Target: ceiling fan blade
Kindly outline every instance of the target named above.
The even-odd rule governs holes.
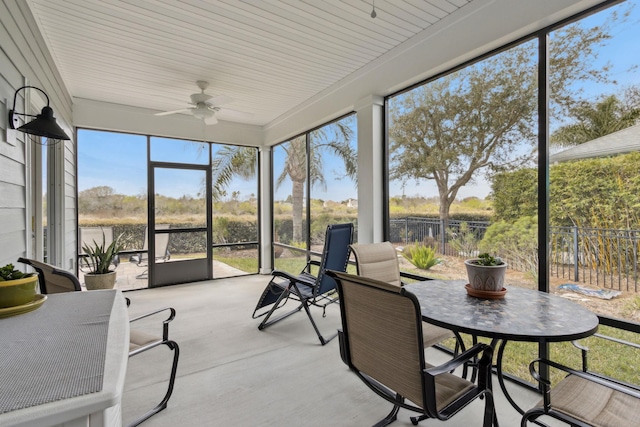
[[[190,112],[192,110],[191,108],[187,108],[185,109],[175,110],[157,113],[154,114],[157,116],[161,116],[173,114],[186,112]]]
[[[209,99],[206,103],[212,107],[216,107],[233,102],[234,101],[231,97],[224,95],[219,95],[213,97]]]
[[[247,112],[226,108],[221,108],[219,112],[220,116],[224,119],[234,120],[245,120],[253,118],[253,114]]]
[[[218,121],[215,115],[213,115],[204,119],[204,123],[207,125],[213,125],[218,123]]]

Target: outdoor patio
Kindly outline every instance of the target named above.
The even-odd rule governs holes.
[[[116,268],[117,276],[115,288],[124,291],[143,289],[148,288],[148,273],[147,266],[139,266],[134,262],[129,262],[126,256]],[[213,275],[214,279],[247,275],[244,271],[237,269],[218,261],[213,260]],[[84,286],[84,273],[80,269],[79,274],[80,283]]]
[[[384,417],[392,407],[367,388],[341,361],[337,339],[321,347],[306,316],[299,313],[263,331],[257,329],[258,321],[251,318],[255,304],[269,277],[260,275],[242,277],[126,292],[132,303],[129,309],[131,317],[164,306],[173,306],[177,311],[176,319],[171,323],[170,335],[180,346],[180,359],[175,389],[167,409],[145,422],[145,426],[370,426]],[[123,424],[127,423],[156,404],[166,389],[171,357],[169,350],[162,348],[133,357],[129,361],[123,400]],[[444,424],[454,426],[481,426],[484,401],[477,401]],[[504,398],[495,381],[499,425],[509,427],[519,425],[520,417]],[[320,331],[327,333],[339,327],[339,306],[328,309],[326,318],[322,318],[320,309],[314,311]],[[539,400],[537,395],[513,384],[508,384],[515,399],[524,407],[529,407]],[[410,426],[409,411],[401,410],[394,426]],[[439,351],[429,349],[427,360],[434,363],[445,360],[447,356]],[[425,420],[420,426],[443,425],[439,420]],[[144,328],[158,327],[157,323],[146,322]]]

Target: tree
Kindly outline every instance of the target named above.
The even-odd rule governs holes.
[[[98,199],[102,198],[106,198],[114,195],[114,189],[109,186],[96,186],[79,192],[79,197],[93,198]]]
[[[537,45],[533,42],[527,42],[400,95],[390,105],[390,178],[404,182],[434,180],[438,190],[440,202],[440,218],[446,221],[449,216],[449,209],[461,188],[471,182],[482,170],[491,174],[520,167],[534,158],[536,148],[537,98]],[[551,42],[549,85],[554,97],[554,115],[564,115],[581,93],[581,85],[575,83],[590,80],[607,81],[608,66],[595,69],[596,48],[609,39],[608,28],[618,15],[612,13],[612,18],[603,26],[587,28],[574,24],[555,31]]]
[[[244,179],[250,179],[255,178],[257,170],[257,150],[251,147],[233,146],[223,146],[216,154],[212,161],[212,171],[213,175],[212,180],[213,184],[212,195],[214,201],[220,201],[227,193],[226,188],[230,184],[234,177],[238,176]]]
[[[341,120],[310,132],[309,157],[309,179],[312,186],[317,185],[326,188],[323,159],[324,154],[328,151],[338,156],[345,165],[345,176],[355,181],[357,169],[357,153],[351,145],[353,131],[351,127],[352,120]],[[292,184],[292,220],[293,224],[292,239],[297,242],[302,241],[302,222],[304,187],[307,177],[307,158],[306,137],[302,135],[282,145],[285,152],[284,168],[276,179],[276,188],[280,187],[289,178]]]
[[[351,117],[330,124],[310,132],[309,171],[310,184],[326,187],[326,182],[324,176],[324,156],[328,151],[338,156],[344,164],[346,177],[355,181],[357,169],[357,155],[351,144],[353,133]],[[302,221],[304,190],[307,177],[307,155],[306,138],[304,134],[281,145],[285,153],[284,168],[276,179],[276,188],[280,187],[289,179],[292,184],[291,201],[292,205],[293,235],[293,241],[302,241]],[[218,152],[213,161],[214,179],[213,177],[214,195],[222,194],[235,175],[245,178],[254,177],[257,165],[255,149],[247,147],[234,147],[228,146]]]
[[[114,205],[115,194],[113,188],[109,186],[97,186],[79,192],[78,197],[78,208],[80,212],[95,214],[99,212],[111,212]]]
[[[552,134],[550,144],[561,147],[575,146],[626,128],[637,123],[640,116],[640,104],[638,100],[630,99],[620,101],[616,95],[609,95],[596,102],[589,102],[585,101],[579,102],[572,112],[575,122],[561,127]],[[628,97],[633,96],[633,90],[628,90]]]

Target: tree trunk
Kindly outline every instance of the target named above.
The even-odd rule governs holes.
[[[304,181],[293,181],[292,186],[292,212],[293,242],[302,242],[302,217],[303,209],[304,187]]]
[[[445,226],[447,225],[449,214],[450,204],[448,196],[446,192],[444,193],[441,192],[439,196],[440,201],[439,208],[439,216]]]

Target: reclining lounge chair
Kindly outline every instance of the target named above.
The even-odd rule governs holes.
[[[265,316],[258,328],[262,330],[287,317],[299,311],[304,309],[322,345],[324,345],[336,336],[338,332],[327,338],[322,336],[312,316],[310,309],[311,305],[323,308],[323,318],[328,304],[338,301],[337,293],[331,294],[335,289],[335,281],[326,275],[326,270],[346,271],[350,251],[348,246],[352,243],[353,229],[353,224],[343,224],[331,225],[327,227],[321,261],[310,261],[299,275],[295,276],[282,271],[275,270],[271,279],[261,296],[253,313],[253,319]],[[290,298],[299,302],[298,307],[275,318],[271,318],[275,311],[283,306]],[[319,270],[317,277],[310,274],[310,265],[317,265]]]

